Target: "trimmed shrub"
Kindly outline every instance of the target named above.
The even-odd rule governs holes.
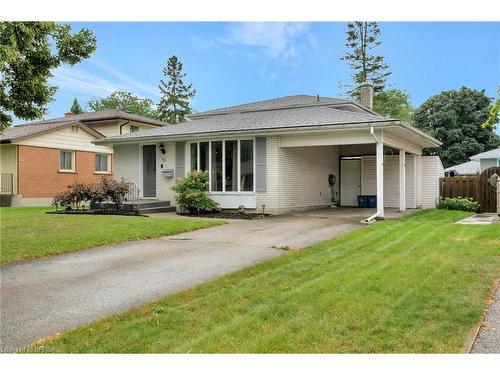
[[[103,178],[100,183],[103,195],[111,200],[115,205],[117,211],[119,211],[121,208],[126,195],[129,191],[129,185],[124,181],[115,181],[117,180]]]
[[[478,202],[471,198],[463,198],[459,197],[455,198],[446,198],[440,197],[437,204],[437,209],[457,210],[471,212],[478,212],[480,206]]]
[[[217,207],[217,203],[210,198],[207,192],[209,177],[208,172],[200,171],[192,171],[184,179],[179,179],[176,185],[171,188],[176,192],[176,199],[182,210],[187,211],[190,213],[201,212],[208,212],[213,210]]]

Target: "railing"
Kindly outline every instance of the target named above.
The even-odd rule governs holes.
[[[14,193],[13,188],[13,183],[14,175],[11,173],[0,173],[0,193],[5,194],[12,194]]]
[[[132,182],[126,182],[129,188],[127,193],[125,196],[125,201],[137,206],[137,209],[139,209],[139,205],[140,201],[139,196],[140,198],[140,189],[136,183]]]

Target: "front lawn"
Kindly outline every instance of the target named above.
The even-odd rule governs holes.
[[[63,215],[45,214],[53,208],[27,207],[18,208],[0,208],[1,250],[1,264],[18,260],[35,258],[48,255],[52,255],[128,240],[144,239],[174,234],[206,227],[222,223],[221,221],[198,220],[191,220],[183,218],[157,218],[105,215]]]
[[[385,221],[300,251],[294,252],[145,306],[78,328],[46,341],[40,351],[73,352],[100,352],[141,353],[164,352],[180,353],[209,352],[414,352],[461,352],[485,308],[488,294],[494,280],[500,273],[500,225],[469,226],[452,223],[468,215],[464,212],[428,210],[404,217],[401,221]]]

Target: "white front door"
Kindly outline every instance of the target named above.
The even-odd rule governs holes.
[[[341,206],[358,206],[358,202],[357,198],[361,193],[361,159],[342,159],[341,162],[340,189],[340,202]]]

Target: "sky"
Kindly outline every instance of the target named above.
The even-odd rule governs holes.
[[[342,22],[322,23],[202,23],[176,22],[154,23],[107,23],[70,23],[75,31],[83,27],[91,29],[97,38],[98,47],[92,57],[74,66],[65,65],[55,70],[51,82],[59,87],[54,102],[49,104],[48,118],[61,116],[69,110],[75,96],[84,107],[90,98],[107,96],[115,90],[131,91],[142,97],[148,97],[157,102],[159,98],[158,84],[167,59],[175,53],[183,63],[187,81],[198,91],[192,103],[194,110],[199,111],[275,97],[298,94],[345,97],[346,85],[350,84],[352,71],[341,57],[346,52],[345,41],[346,24]],[[375,51],[384,56],[392,73],[387,81],[389,85],[409,92],[413,106],[418,106],[429,97],[446,90],[457,89],[462,86],[486,90],[486,94],[493,97],[500,82],[500,23],[382,23],[380,25],[382,34],[380,38],[381,44]]]

